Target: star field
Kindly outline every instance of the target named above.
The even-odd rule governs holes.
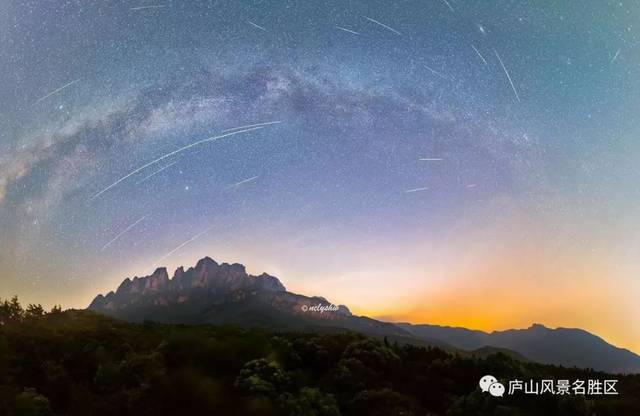
[[[25,300],[80,308],[127,276],[148,274],[157,266],[189,265],[202,256],[246,264],[249,271],[276,274],[290,290],[326,296],[361,313],[395,319],[494,329],[528,326],[532,322],[585,328],[638,351],[640,236],[640,127],[637,112],[640,102],[640,6],[633,2],[597,2],[553,4],[507,1],[471,4],[461,1],[287,1],[128,1],[4,2],[0,12],[0,298],[17,293]]]

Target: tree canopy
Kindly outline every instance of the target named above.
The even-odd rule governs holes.
[[[352,333],[279,333],[233,327],[166,325],[152,323],[134,324],[119,321],[86,311],[62,310],[58,306],[48,313],[39,305],[28,305],[24,310],[16,297],[0,302],[0,415],[212,415],[384,416],[391,415],[636,415],[640,414],[640,375],[617,376],[619,396],[535,396],[513,395],[498,399],[480,392],[477,383],[482,375],[491,374],[520,379],[605,379],[613,376],[592,371],[522,362],[501,353],[482,358],[411,345],[401,345]]]

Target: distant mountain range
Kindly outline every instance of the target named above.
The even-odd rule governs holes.
[[[628,350],[616,347],[608,343],[601,338],[581,329],[565,328],[550,329],[540,324],[534,324],[526,329],[513,329],[502,331],[495,331],[490,333],[462,328],[421,324],[415,325],[399,322],[398,326],[406,330],[416,337],[422,339],[438,339],[454,347],[465,350],[475,350],[488,346],[506,349],[517,352],[531,361],[573,367],[588,368],[615,373],[640,373],[640,356]]]
[[[527,329],[500,331],[490,333],[462,328],[402,323],[395,324],[352,314],[346,306],[333,304],[323,297],[310,297],[288,292],[278,279],[265,273],[257,276],[248,275],[242,264],[219,264],[206,256],[186,271],[180,266],[170,279],[166,268],[158,268],[151,276],[126,278],[115,292],[97,296],[90,304],[89,309],[124,320],[138,322],[147,320],[168,323],[203,324],[226,324],[282,330],[295,330],[325,332],[350,330],[403,343],[431,346],[482,356],[498,351],[506,352],[516,358],[544,363],[591,368],[609,372],[640,373],[640,356],[627,350],[618,348],[583,330],[560,328],[552,330],[536,323]]]

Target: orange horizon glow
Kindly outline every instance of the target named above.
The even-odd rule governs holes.
[[[243,239],[220,242],[202,239],[165,263],[170,275],[177,266],[191,266],[207,254],[218,262],[243,263],[251,275],[266,272],[278,277],[289,291],[309,296],[322,296],[336,304],[346,304],[354,314],[387,320],[462,327],[487,331],[523,328],[539,323],[551,328],[562,327],[584,329],[618,347],[640,352],[640,331],[633,321],[638,315],[635,282],[627,277],[631,274],[613,253],[615,248],[608,245],[606,239],[588,250],[584,246],[550,229],[556,221],[505,215],[495,222],[475,221],[484,225],[466,229],[461,225],[442,236],[435,236],[436,244],[417,234],[407,236],[403,246],[377,240],[345,241],[314,234],[315,240],[308,242],[303,234],[292,240],[268,241],[253,240],[249,247]],[[72,280],[68,285],[31,293],[25,286],[3,287],[3,294],[20,294],[23,303],[36,302],[48,306],[59,303],[67,307],[85,308],[96,294],[115,290],[125,277],[150,275],[157,255],[151,254],[125,266],[113,265],[98,278]],[[548,235],[559,235],[557,242],[549,242]]]

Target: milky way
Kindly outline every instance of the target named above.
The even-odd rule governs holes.
[[[15,293],[28,300],[83,308],[95,293],[107,291],[126,275],[151,273],[159,261],[166,266],[190,265],[201,256],[245,263],[250,271],[275,273],[293,290],[330,297],[363,313],[396,319],[465,325],[486,329],[522,326],[534,321],[586,328],[638,349],[640,246],[640,153],[638,117],[640,90],[640,8],[636,3],[542,4],[533,3],[437,1],[329,1],[3,2],[0,11],[0,298]]]

